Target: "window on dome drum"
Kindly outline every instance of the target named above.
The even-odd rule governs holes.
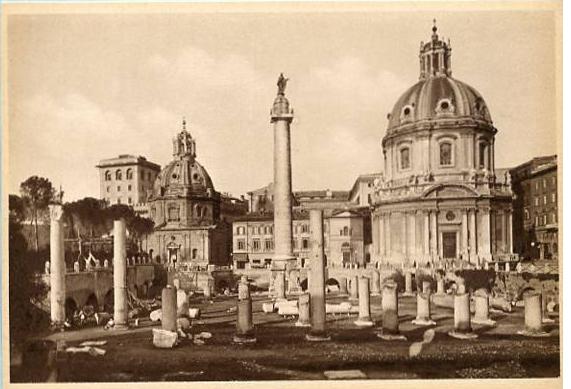
[[[172,206],[168,208],[168,221],[178,221],[180,220],[179,209],[177,206]]]
[[[131,180],[133,177],[133,173],[132,169],[127,169],[126,174],[126,178],[127,180]]]
[[[192,248],[192,259],[197,259],[197,255],[198,251],[195,247],[193,250]]]
[[[479,167],[481,168],[485,168],[486,166],[486,157],[487,145],[484,143],[480,143],[479,146]]]
[[[117,170],[115,173],[115,179],[117,180],[121,180],[122,178],[122,174],[121,170]]]
[[[304,249],[308,249],[309,247],[309,243],[308,239],[303,239],[302,242],[302,248]]]
[[[443,166],[448,166],[452,165],[452,147],[451,143],[447,142],[444,142],[440,144],[440,165]]]
[[[105,181],[110,181],[111,179],[111,173],[110,171],[106,171],[105,174]]]
[[[401,164],[400,168],[404,170],[405,169],[409,169],[410,167],[410,149],[407,147],[400,149],[400,160]]]

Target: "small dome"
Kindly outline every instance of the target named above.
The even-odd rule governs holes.
[[[420,121],[447,118],[467,118],[486,122],[491,125],[492,120],[485,102],[480,93],[470,86],[449,76],[439,76],[422,79],[406,91],[397,101],[389,116],[388,132],[396,130],[401,126]]]

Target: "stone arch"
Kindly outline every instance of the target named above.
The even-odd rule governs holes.
[[[326,280],[325,285],[328,292],[330,292],[332,288],[333,290],[337,289],[337,293],[341,292],[340,291],[340,282],[335,278],[331,277]]]
[[[89,295],[84,305],[91,305],[96,313],[98,311],[99,303],[97,297],[95,293],[93,293]]]
[[[65,299],[65,317],[68,318],[72,318],[74,313],[78,308],[78,306],[76,302],[73,298],[69,297]]]
[[[103,310],[106,312],[113,314],[114,310],[114,290],[115,289],[111,288],[104,294],[103,303]]]

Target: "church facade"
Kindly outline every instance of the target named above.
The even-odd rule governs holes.
[[[173,160],[161,170],[154,183],[153,191],[148,200],[150,215],[155,224],[155,229],[149,241],[149,253],[153,259],[179,267],[196,268],[203,268],[209,265],[228,265],[231,251],[231,225],[221,220],[221,195],[215,189],[212,181],[206,170],[196,159],[196,144],[190,133],[186,130],[186,124],[183,120],[183,129],[173,140]]]
[[[382,140],[382,149],[384,161],[384,174],[375,180],[372,198],[372,232],[373,238],[372,261],[388,263],[433,263],[444,260],[462,260],[479,267],[486,262],[514,259],[512,244],[512,193],[509,173],[501,174],[495,169],[494,142],[498,131],[494,126],[487,106],[480,93],[470,86],[452,77],[450,44],[439,38],[435,25],[430,41],[426,43],[420,42],[420,79],[400,97],[389,115],[386,133]]]

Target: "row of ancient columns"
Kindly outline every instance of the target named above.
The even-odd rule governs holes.
[[[61,204],[52,204],[50,209],[50,316],[52,324],[56,326],[62,326],[66,319],[65,305],[66,295],[65,288],[66,284],[65,280],[66,268],[64,254],[64,235],[62,218],[63,214],[63,210]],[[124,219],[114,221],[114,249],[113,268],[114,302],[114,328],[119,329],[126,329],[128,325],[127,275],[126,246],[126,225]]]
[[[440,231],[438,220],[440,210],[431,209],[419,211],[415,210],[398,212],[402,215],[400,219],[401,223],[397,233],[401,236],[402,251],[398,254],[391,243],[391,231],[395,231],[395,225],[394,212],[384,212],[373,214],[372,226],[373,242],[373,256],[375,260],[390,259],[399,254],[408,258],[428,260],[437,258],[443,255],[441,244],[439,239]],[[497,211],[484,208],[479,210],[473,209],[463,209],[461,216],[461,228],[459,232],[458,253],[476,264],[478,256],[490,259],[492,252],[500,252],[511,253],[513,249],[512,244],[512,210],[503,210]],[[417,229],[418,213],[422,213],[421,229]],[[496,237],[497,221],[501,226],[501,235]],[[418,231],[422,231],[420,240],[417,236]]]

